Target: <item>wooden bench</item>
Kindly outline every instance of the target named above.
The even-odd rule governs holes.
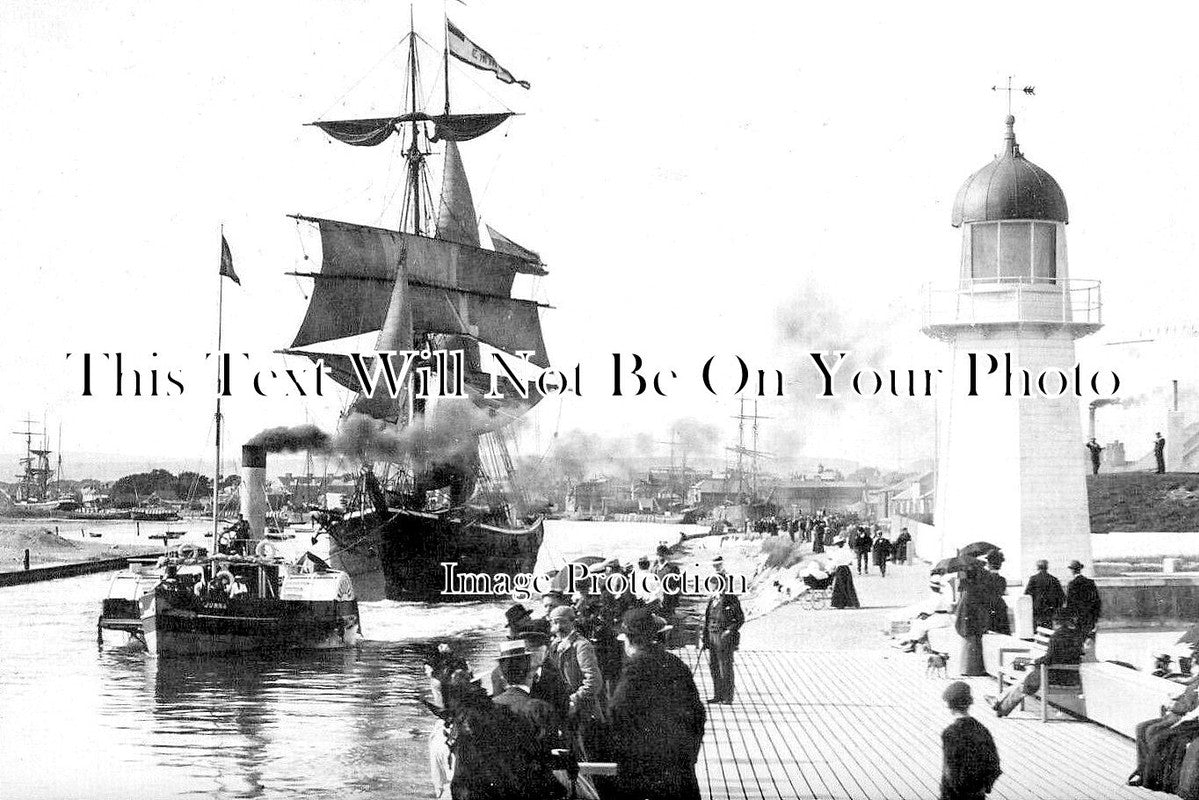
[[[1049,639],[1053,633],[1052,629],[1038,627],[1032,641],[1028,647],[1000,647],[998,653],[998,668],[996,672],[999,696],[1003,695],[1008,687],[1025,679],[1028,674],[1027,669],[1019,669],[1007,661],[1007,656],[1014,654],[1030,659],[1044,655],[1047,651]],[[1039,695],[1041,722],[1049,722],[1049,696],[1055,689],[1064,690],[1077,697],[1082,697],[1081,677],[1077,686],[1053,686],[1049,680],[1050,670],[1080,672],[1080,666],[1076,664],[1051,664],[1043,663],[1039,665],[1040,675],[1040,687],[1035,694]]]

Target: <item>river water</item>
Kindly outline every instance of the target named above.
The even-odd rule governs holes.
[[[156,659],[137,646],[120,644],[125,634],[108,633],[103,648],[96,645],[96,619],[112,573],[0,589],[0,747],[0,798],[261,797],[417,798],[431,796],[426,740],[434,719],[419,702],[425,696],[424,655],[435,642],[449,642],[480,670],[489,667],[503,632],[505,601],[444,605],[384,602],[359,604],[366,642],[356,650],[256,658]],[[630,523],[549,521],[537,569],[552,569],[569,559],[590,553],[632,559],[694,527]]]

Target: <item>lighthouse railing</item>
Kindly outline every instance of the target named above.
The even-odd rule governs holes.
[[[1077,324],[1098,326],[1102,324],[1102,301],[1100,281],[1088,279],[1072,279],[1036,276],[1004,276],[963,279],[952,285],[926,284],[923,288],[923,327],[988,325],[993,324]]]

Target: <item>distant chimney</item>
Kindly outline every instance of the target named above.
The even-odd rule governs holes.
[[[251,539],[257,540],[264,539],[268,504],[266,494],[266,448],[258,445],[243,445],[242,450],[241,484],[240,489],[241,512],[249,526],[249,535]]]

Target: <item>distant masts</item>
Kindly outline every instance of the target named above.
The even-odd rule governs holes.
[[[747,456],[750,460],[751,478],[751,491],[756,496],[758,492],[759,470],[759,458],[772,458],[774,454],[758,450],[759,420],[771,418],[761,416],[758,412],[758,400],[753,400],[753,414],[746,414],[746,402],[743,398],[740,402],[740,413],[733,418],[738,419],[738,443],[736,447],[725,448],[737,455],[737,465],[736,472],[738,483],[738,494],[742,496],[746,493],[744,461]],[[745,423],[748,421],[752,422],[751,428],[752,446],[745,447]]]

